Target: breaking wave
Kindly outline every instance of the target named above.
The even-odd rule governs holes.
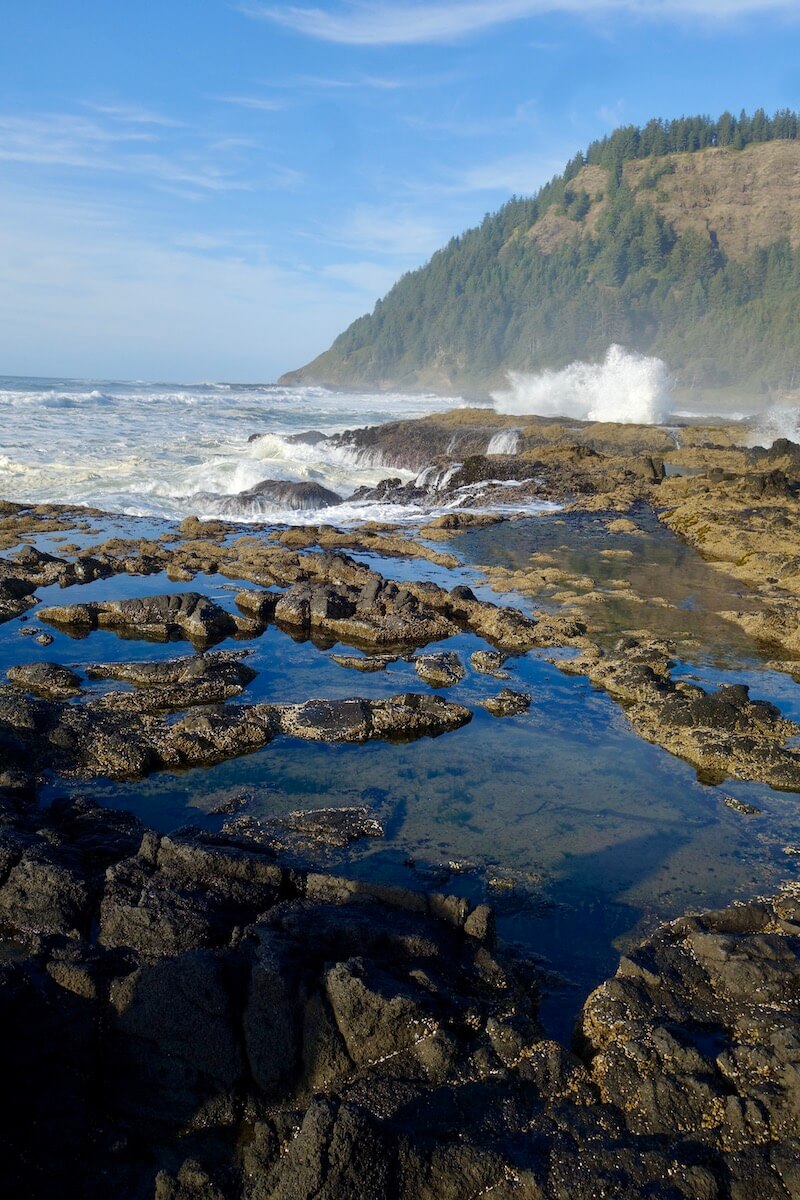
[[[545,370],[537,374],[509,372],[510,390],[491,394],[499,413],[567,417],[585,420],[657,425],[667,420],[671,409],[671,378],[666,364],[660,359],[632,353],[617,345],[612,345],[601,364],[575,362],[560,370]]]
[[[329,436],[355,426],[376,426],[401,416],[412,418],[464,404],[459,398],[391,393],[348,393],[313,386],[297,387],[211,383],[178,386],[160,383],[0,378],[0,497],[19,501],[73,503],[128,515],[172,519],[192,514],[250,521],[272,516],[278,522],[355,521],[405,518],[404,508],[386,504],[363,504],[350,499],[360,487],[373,487],[388,474],[378,450],[340,444]],[[326,491],[342,497],[341,504],[324,507],[314,501]],[[391,475],[410,482],[416,472],[391,466]]]

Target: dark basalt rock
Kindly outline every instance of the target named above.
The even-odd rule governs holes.
[[[107,776],[114,778],[140,777],[158,769],[175,769],[213,764],[260,749],[281,733],[310,740],[352,742],[375,740],[411,740],[455,730],[471,720],[470,710],[437,697],[406,694],[378,700],[310,700],[300,704],[215,705],[207,702],[213,693],[238,694],[252,673],[231,655],[202,658],[193,683],[150,685],[136,693],[114,693],[79,705],[27,696],[14,687],[0,688],[0,742],[9,768],[51,770],[80,777]],[[183,659],[164,664],[167,679],[195,671]],[[121,672],[132,677],[158,677],[135,664],[122,664]],[[170,721],[162,714],[185,707],[188,701],[194,705],[181,719]]]
[[[748,463],[759,468],[775,466],[780,466],[790,475],[793,480],[800,480],[800,445],[785,438],[777,438],[768,449],[760,446],[749,449],[746,456]]]
[[[361,742],[374,739],[407,741],[426,736],[436,736],[459,728],[471,721],[472,713],[464,707],[434,696],[409,693],[382,700],[368,701],[359,699],[333,700],[313,700],[297,705],[275,706],[277,729],[292,736],[324,741]]]
[[[271,513],[277,509],[306,510],[331,507],[342,503],[342,497],[328,488],[310,481],[296,482],[281,480],[265,480],[251,488],[229,497],[214,497],[215,507],[221,514],[240,515],[251,513]]]
[[[17,686],[36,695],[56,699],[66,699],[79,695],[82,690],[81,678],[72,670],[58,663],[46,662],[39,662],[10,668],[7,672],[8,679]]]
[[[168,838],[143,829],[134,819],[80,802],[60,802],[53,810],[19,815],[0,837],[0,906],[5,934],[18,942],[0,947],[0,1035],[4,1189],[9,1196],[147,1197],[165,1200],[458,1199],[479,1192],[541,1200],[597,1200],[597,1196],[658,1200],[789,1200],[800,1176],[797,1058],[800,1039],[800,904],[794,894],[671,923],[622,960],[616,976],[588,997],[580,1021],[576,1055],[544,1037],[536,1021],[536,992],[529,967],[494,947],[492,910],[466,901],[323,874],[283,860],[273,847],[188,831]],[[310,829],[348,827],[352,814],[292,814]]]
[[[494,716],[498,717],[515,716],[527,711],[530,707],[532,696],[528,693],[511,690],[505,687],[496,695],[483,702],[483,706]]]
[[[367,582],[356,586],[340,583],[297,583],[282,594],[275,607],[275,620],[280,625],[310,635],[312,631],[329,635],[337,641],[358,645],[390,646],[395,645],[414,646],[449,637],[458,632],[458,627],[439,609],[419,595],[416,588],[399,586],[371,572]]]
[[[440,653],[417,656],[414,660],[415,670],[420,678],[434,688],[444,688],[453,686],[465,678],[466,672],[456,652],[445,651]]]
[[[178,711],[199,704],[217,704],[240,695],[257,673],[242,660],[244,653],[223,651],[159,661],[95,664],[86,667],[86,674],[91,679],[114,680],[133,684],[142,690],[136,698],[127,691],[108,695],[103,699],[106,706],[117,704],[122,708],[134,709],[138,712]]]
[[[195,592],[186,592],[114,601],[101,601],[42,609],[39,614],[41,620],[67,628],[87,631],[98,628],[106,628],[123,633],[162,641],[177,637],[181,637],[201,645],[211,644],[237,632],[236,620],[216,603]]]

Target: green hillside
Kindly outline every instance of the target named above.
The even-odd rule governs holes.
[[[770,118],[761,110],[750,116],[697,117],[622,128],[577,156],[533,198],[516,198],[435,254],[425,266],[402,277],[370,315],[358,319],[317,359],[281,381],[481,391],[501,383],[508,369],[530,371],[601,357],[612,342],[663,357],[682,384],[705,388],[791,389],[800,386],[800,151],[797,115],[786,110]]]

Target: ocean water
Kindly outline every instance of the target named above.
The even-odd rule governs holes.
[[[206,517],[222,514],[233,520],[308,523],[324,520],[335,523],[372,519],[414,519],[420,512],[387,505],[350,504],[349,498],[357,488],[373,485],[389,474],[411,481],[415,472],[383,467],[374,453],[329,445],[323,440],[293,441],[293,436],[313,431],[324,435],[463,406],[465,400],[428,395],[350,393],[317,387],[204,383],[194,385],[0,377],[0,497],[25,502],[77,503],[120,514],[179,519],[191,514]],[[267,480],[317,483],[340,495],[344,503],[322,509],[284,509],[268,502],[237,501],[236,496]]]
[[[80,504],[126,515],[178,519],[191,515],[239,520],[338,524],[369,520],[416,520],[420,509],[350,501],[357,489],[374,485],[389,474],[410,482],[415,473],[383,465],[376,453],[332,444],[323,439],[295,440],[305,433],[329,434],[465,406],[466,400],[429,394],[357,393],[310,386],[246,385],[221,382],[192,384],[0,377],[0,497],[24,502]],[[494,396],[497,411],[647,423],[664,422],[672,404],[669,372],[663,362],[611,347],[602,364],[575,363],[561,371],[509,377],[509,389]],[[267,480],[317,483],[341,496],[343,503],[327,508],[287,509],[265,499],[239,499],[240,494]],[[799,437],[800,410],[787,402],[761,413],[744,427],[742,441],[769,445],[777,436]],[[488,454],[515,453],[519,438],[515,430],[506,430],[492,437],[485,448]],[[472,507],[468,494],[448,500],[448,507]],[[508,508],[537,511],[539,506],[514,504],[513,488],[509,487]],[[684,417],[712,416],[686,410]]]

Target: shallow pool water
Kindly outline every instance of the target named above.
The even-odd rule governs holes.
[[[280,738],[257,753],[207,769],[161,774],[130,783],[48,781],[44,800],[68,790],[135,811],[143,821],[167,832],[188,823],[217,829],[225,818],[212,811],[238,797],[244,815],[264,818],[321,806],[365,804],[377,811],[387,836],[365,841],[330,859],[331,870],[488,899],[497,909],[502,937],[541,957],[561,983],[547,991],[542,1015],[551,1030],[565,1036],[586,992],[615,969],[619,951],[662,918],[773,890],[800,869],[783,848],[800,840],[800,798],[753,784],[700,785],[691,767],[633,734],[622,709],[583,678],[564,675],[541,651],[510,659],[507,684],[469,670],[469,655],[487,644],[469,633],[443,643],[468,665],[467,679],[446,693],[474,711],[472,722],[458,732],[409,744],[327,745]],[[271,627],[260,638],[222,643],[248,652],[257,677],[237,702],[303,700],[310,697],[383,696],[425,689],[410,662],[400,661],[381,673],[363,674],[338,666],[326,650]],[[193,651],[187,642],[151,643],[100,630],[78,639],[54,630],[55,644],[44,650],[19,631],[38,622],[35,609],[23,620],[0,625],[0,664],[17,662],[54,659],[81,670],[89,662],[168,657]],[[506,564],[531,551],[532,538],[544,527],[538,522],[513,522],[495,530],[454,539],[451,547],[465,561],[456,578],[424,561],[370,559],[387,577],[426,577],[449,583],[475,580],[489,548]],[[179,585],[159,576],[127,576],[66,589],[40,589],[45,604],[198,589],[231,610],[237,582],[212,575]],[[679,664],[679,671],[701,673],[708,683],[737,678],[800,718],[800,689],[789,677],[762,669],[748,656],[739,670],[710,666],[702,657]],[[531,711],[515,718],[495,719],[478,704],[506,685],[532,694]],[[746,816],[724,805],[726,794],[759,807],[760,815]],[[110,685],[87,684],[90,694]]]

